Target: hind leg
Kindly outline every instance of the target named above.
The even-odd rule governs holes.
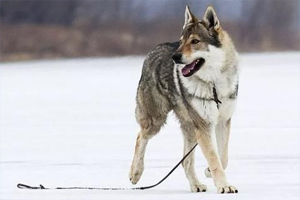
[[[141,130],[138,135],[136,141],[134,157],[132,163],[129,175],[129,178],[132,184],[136,184],[139,180],[144,170],[144,157],[146,149],[147,144],[149,140],[150,139],[156,134],[158,133],[161,127],[165,122],[166,120],[166,116],[163,116],[165,117],[152,119],[151,118],[139,120],[140,126],[141,126]]]
[[[184,161],[182,164],[185,172],[185,174],[189,182],[190,186],[192,192],[204,192],[207,190],[207,186],[199,182],[195,171],[194,164],[195,151],[193,151]],[[184,137],[184,155],[186,155],[192,148],[197,142],[196,140],[194,131],[190,130],[186,130],[189,128],[183,128],[182,126],[182,129]],[[192,126],[188,126],[186,127],[190,127]]]

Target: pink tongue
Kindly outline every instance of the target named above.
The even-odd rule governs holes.
[[[192,64],[187,65],[182,69],[182,73],[184,76],[188,74],[189,74],[189,73],[195,66],[196,62],[195,61],[191,63]]]

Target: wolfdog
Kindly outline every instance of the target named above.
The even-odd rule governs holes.
[[[212,177],[218,193],[238,193],[237,188],[228,183],[224,170],[228,164],[228,143],[230,132],[231,119],[236,106],[238,91],[238,55],[229,35],[221,27],[215,11],[212,6],[208,6],[202,20],[198,20],[191,12],[187,5],[185,12],[185,21],[181,37],[179,42],[160,44],[149,52],[144,62],[141,76],[138,87],[136,101],[136,117],[141,129],[137,137],[134,156],[129,175],[130,180],[134,185],[139,181],[144,169],[144,156],[147,144],[150,138],[157,134],[165,123],[168,114],[172,109],[179,120],[184,137],[184,155],[197,143],[198,143],[208,163],[208,167],[204,170],[206,177]],[[192,192],[205,192],[208,188],[198,180],[194,167],[194,153],[191,153],[182,164]]]

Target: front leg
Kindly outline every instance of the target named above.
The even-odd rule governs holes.
[[[190,186],[192,192],[206,192],[207,188],[207,186],[201,183],[198,179],[195,171],[194,164],[195,151],[192,151],[190,155],[184,160],[182,164],[187,178],[189,182]],[[188,133],[184,131],[184,155],[186,155],[193,147],[196,143],[196,141],[195,140],[188,137]]]
[[[221,121],[217,124],[216,129],[216,137],[218,149],[219,156],[224,170],[226,170],[226,169],[228,165],[228,148],[230,133],[231,123],[231,119],[227,120]],[[206,167],[205,172],[206,177],[211,177],[211,173],[209,168],[207,168]]]
[[[225,173],[223,169],[221,161],[219,157],[217,147],[215,135],[215,127],[211,126],[209,132],[205,132],[198,130],[196,130],[196,134],[198,143],[199,144],[204,155],[208,163],[212,176],[215,186],[217,187],[218,193],[237,193],[238,191],[236,188],[228,183],[227,180]]]
[[[231,119],[230,119],[226,121],[220,121],[217,126],[216,133],[216,137],[217,141],[218,151],[221,161],[224,170],[227,168],[228,164],[228,148],[230,132],[231,124]]]

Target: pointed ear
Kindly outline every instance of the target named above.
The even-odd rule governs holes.
[[[185,22],[183,28],[183,29],[185,28],[187,24],[192,23],[194,23],[198,21],[198,20],[191,12],[188,5],[187,7],[186,5],[185,14]]]
[[[218,19],[215,11],[212,6],[208,6],[208,7],[205,13],[203,18],[204,22],[208,25],[208,28],[214,27],[215,31],[216,30],[220,28],[220,23]]]

